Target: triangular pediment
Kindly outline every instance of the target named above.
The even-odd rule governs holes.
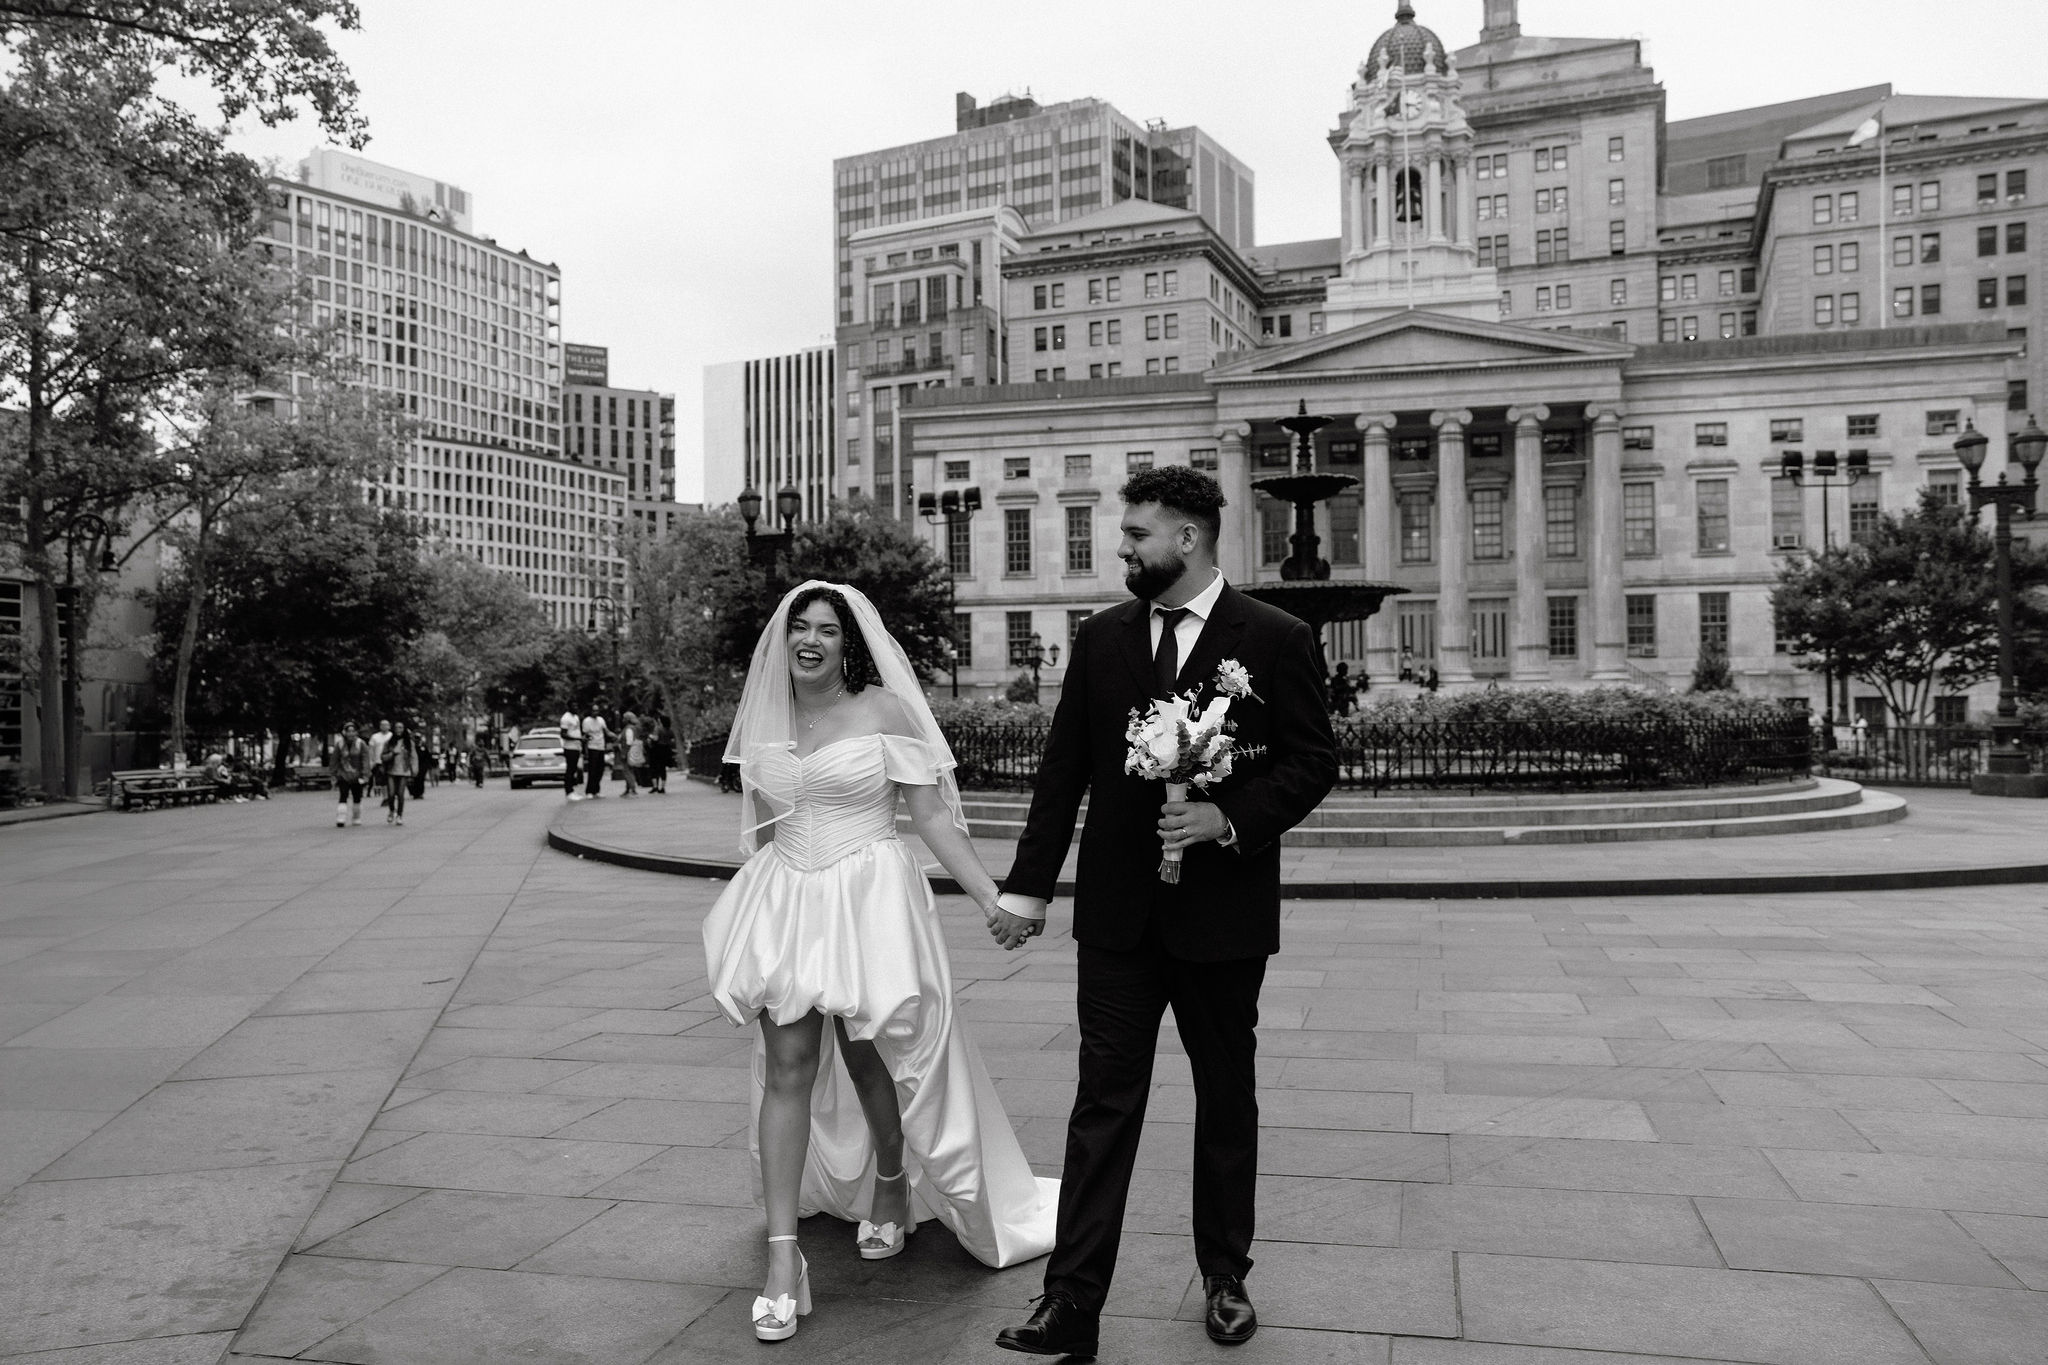
[[[1252,380],[1278,375],[1341,374],[1418,369],[1444,370],[1513,368],[1520,365],[1608,361],[1617,365],[1634,352],[1628,343],[1589,334],[1538,330],[1506,323],[1480,321],[1419,310],[1408,310],[1337,332],[1256,351],[1208,371],[1211,381]]]

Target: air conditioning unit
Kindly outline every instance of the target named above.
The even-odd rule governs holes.
[[[1773,541],[1773,549],[1797,549],[1803,546],[1803,537],[1800,533],[1774,534]]]

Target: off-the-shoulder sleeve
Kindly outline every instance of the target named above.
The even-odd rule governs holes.
[[[940,771],[932,747],[924,741],[913,737],[885,733],[880,736],[883,751],[886,777],[895,782],[908,785],[937,785],[940,779]]]

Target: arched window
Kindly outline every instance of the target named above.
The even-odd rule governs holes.
[[[1394,205],[1396,221],[1406,223],[1420,223],[1423,218],[1423,189],[1422,176],[1419,168],[1408,166],[1397,171],[1394,184],[1395,194]]]

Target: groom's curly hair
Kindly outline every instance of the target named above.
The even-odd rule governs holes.
[[[820,586],[802,590],[792,601],[786,619],[786,629],[795,629],[805,612],[814,602],[825,601],[831,606],[842,629],[842,673],[848,693],[858,693],[871,684],[880,681],[871,651],[844,595],[835,589]]]
[[[1163,465],[1144,469],[1132,475],[1119,489],[1119,496],[1126,505],[1153,503],[1204,526],[1213,544],[1220,539],[1221,511],[1228,503],[1217,480],[1185,465]]]

